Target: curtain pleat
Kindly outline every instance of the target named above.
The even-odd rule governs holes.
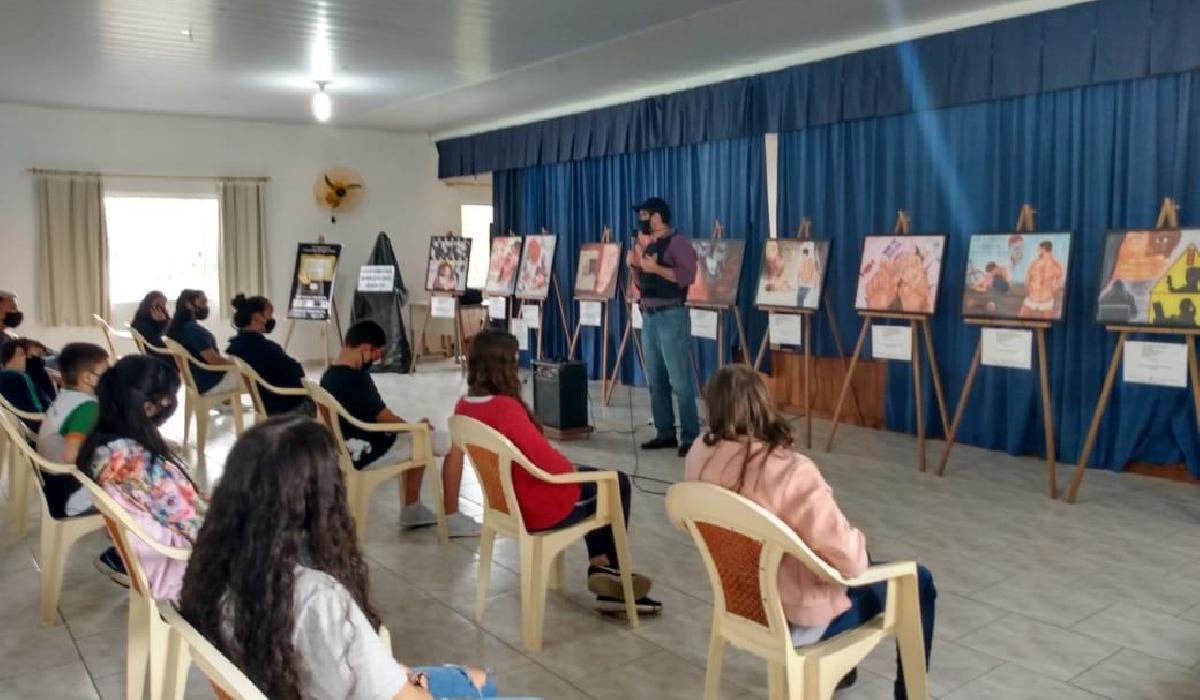
[[[101,181],[99,177],[39,175],[35,180],[39,217],[38,269],[39,273],[39,316],[42,323],[49,326],[84,326],[93,324],[93,313],[108,318],[108,248]]]
[[[226,305],[238,293],[249,295],[264,294],[267,286],[266,249],[265,184],[260,182],[243,182],[232,181],[219,183],[220,215],[220,232],[219,247],[221,304]]]

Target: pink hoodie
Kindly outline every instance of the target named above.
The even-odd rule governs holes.
[[[761,454],[752,459],[744,479],[741,494],[763,507],[781,519],[822,559],[849,579],[860,574],[869,566],[864,534],[850,524],[835,501],[831,489],[812,460],[802,455],[785,449],[777,449],[763,463]],[[786,556],[780,568],[780,591],[785,616],[792,625],[811,627],[825,625],[849,608],[849,601],[842,586],[825,582],[807,569],[800,561]],[[739,471],[747,453],[747,444],[722,440],[712,447],[697,439],[686,459],[685,479],[700,480],[731,488],[736,485]],[[754,441],[750,451],[754,453],[764,445]]]

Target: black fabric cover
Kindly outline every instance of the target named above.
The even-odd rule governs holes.
[[[385,232],[381,231],[378,235],[372,252],[365,264],[370,265],[392,265],[395,269],[395,284],[392,292],[361,292],[356,290],[351,315],[351,323],[367,319],[377,321],[384,329],[389,339],[382,359],[372,367],[372,372],[385,372],[408,373],[411,367],[412,353],[403,316],[403,308],[407,302],[408,294],[390,240]]]

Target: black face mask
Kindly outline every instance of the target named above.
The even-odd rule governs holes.
[[[264,328],[265,333],[268,334],[272,333],[276,326],[276,320],[273,318],[266,321]]]
[[[640,220],[639,225],[641,233],[649,235],[651,232],[651,223],[649,219],[644,220]]]
[[[17,311],[11,311],[4,314],[3,325],[8,328],[16,328],[20,326],[23,321],[23,312]]]
[[[196,309],[194,313],[196,320],[202,321],[207,319],[209,317],[210,309],[207,307],[201,307]]]

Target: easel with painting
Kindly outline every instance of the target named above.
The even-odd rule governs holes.
[[[332,322],[335,332],[336,346],[340,347],[342,332],[334,291],[334,284],[337,262],[340,255],[341,244],[326,244],[325,235],[320,235],[316,244],[299,244],[288,312],[289,322],[284,344],[284,351],[288,349],[298,321],[318,322],[324,358],[325,367],[330,366],[331,356],[329,345],[330,336],[329,327]],[[328,305],[322,304],[322,295],[302,294],[303,288],[312,285],[326,285]]]
[[[621,369],[621,363],[626,348],[631,338],[644,376],[648,376],[644,352],[639,332],[642,327],[642,319],[638,300],[627,294],[625,290],[637,290],[630,278],[624,286],[618,284],[618,294],[622,297],[626,312],[626,322],[621,339],[618,345],[611,374],[607,379],[606,388],[603,394],[603,402],[606,407],[610,404],[612,394],[619,381],[619,376]],[[627,265],[622,265],[631,277],[634,273]],[[636,251],[636,232],[631,248]]]
[[[465,331],[460,301],[464,291],[458,288],[452,291],[435,289],[429,289],[429,310],[423,321],[420,333],[418,334],[410,365],[410,372],[415,373],[420,356],[424,353],[427,329],[432,318],[452,319],[453,335],[452,345],[455,363],[460,365],[464,373],[466,368],[464,343]],[[469,254],[472,241],[449,230],[442,238],[456,239],[465,244],[467,264],[462,274],[465,279],[469,266]],[[452,310],[449,315],[445,314],[445,306],[451,306]],[[430,270],[426,269],[427,289]],[[436,264],[431,254],[429,265]],[[431,248],[434,243],[431,238]],[[435,317],[435,310],[439,313]]]
[[[607,397],[610,392],[609,386],[608,359],[610,320],[610,308],[613,298],[605,295],[604,290],[589,289],[582,290],[581,275],[577,274],[574,295],[579,304],[580,313],[574,330],[570,337],[568,359],[574,359],[583,326],[585,305],[596,304],[601,305],[600,323],[597,327],[599,340],[602,344],[601,356],[602,362],[600,377],[602,381],[602,396]],[[612,274],[614,283],[618,280],[621,263],[620,244],[616,243],[616,259]],[[612,229],[606,225],[602,231],[599,243],[605,246],[613,243]],[[598,275],[603,266],[603,250],[596,260],[597,269],[592,276]]]
[[[757,309],[769,315],[768,322],[753,365],[755,370],[759,370],[769,344],[772,350],[780,349],[782,345],[771,343],[770,316],[780,316],[799,317],[801,325],[800,339],[803,352],[803,375],[806,448],[812,448],[812,399],[813,395],[812,378],[812,317],[823,309],[828,320],[832,339],[843,365],[847,362],[829,298],[830,293],[825,283],[828,272],[828,254],[824,260],[820,260],[814,249],[814,257],[821,266],[819,287],[815,292],[820,295],[820,300],[815,309],[802,306],[782,306],[767,304],[757,304]],[[805,217],[798,229],[795,241],[812,242],[812,220]],[[863,418],[856,391],[851,386],[851,395],[861,423]]]
[[[1055,499],[1057,495],[1055,440],[1048,361],[1046,350],[1046,331],[1053,323],[1048,320],[1033,320],[966,318],[964,324],[980,327],[981,332],[950,427],[946,435],[946,442],[937,472],[938,476],[944,476],[947,469],[949,456],[964,414],[976,374],[981,364],[984,328],[1032,331],[1034,335],[1040,383],[1042,412],[1045,437],[1049,497]],[[1036,211],[1028,204],[1024,204],[1019,213],[1013,234],[1031,233],[1036,230]]]
[[[735,323],[744,363],[750,365],[751,361],[749,355],[750,351],[747,342],[742,317],[736,302],[736,290],[731,304],[715,303],[704,301],[689,301],[685,303],[690,312],[692,309],[716,313],[715,341],[716,345],[716,364],[718,368],[725,365],[725,336],[726,330],[725,316],[727,312],[731,312]],[[715,220],[711,237],[711,241],[722,241],[725,237],[725,230],[720,220]],[[697,389],[703,387],[693,354],[692,361]],[[695,335],[695,330],[693,327],[693,337],[700,337]],[[698,264],[705,264],[701,259]]]
[[[842,409],[853,378],[853,372],[861,356],[867,336],[874,322],[895,320],[907,322],[911,330],[911,361],[918,447],[918,465],[921,472],[926,471],[926,448],[923,387],[921,367],[921,347],[923,339],[931,374],[935,394],[944,430],[948,432],[947,411],[930,328],[929,313],[866,311],[860,310],[859,315],[864,321],[835,408],[830,432],[825,451],[831,451],[837,432]],[[902,209],[897,215],[892,236],[906,236],[910,234],[910,219]]]
[[[1075,503],[1089,459],[1095,446],[1099,428],[1112,392],[1117,372],[1125,350],[1125,346],[1130,334],[1139,334],[1182,338],[1186,347],[1187,370],[1190,379],[1192,398],[1198,426],[1200,426],[1200,368],[1197,357],[1197,337],[1200,333],[1200,326],[1169,327],[1150,325],[1144,326],[1126,325],[1107,325],[1106,331],[1117,334],[1116,344],[1084,443],[1072,479],[1066,499],[1068,503]],[[1164,198],[1155,224],[1157,229],[1179,230],[1178,206],[1172,198]]]
[[[547,294],[541,295],[523,295],[519,281],[516,293],[513,297],[514,301],[512,315],[517,317],[518,311],[517,307],[522,307],[519,312],[522,319],[527,319],[531,316],[524,311],[525,306],[536,307],[537,324],[536,329],[537,334],[535,358],[539,360],[543,359],[543,335],[545,319],[544,313],[545,303],[549,292],[553,292],[558,311],[564,339],[570,339],[570,332],[567,325],[564,303],[557,276],[555,272],[552,257],[549,272],[549,285]],[[525,275],[525,255],[529,248],[528,239],[523,247],[521,268],[518,274]],[[553,236],[549,230],[543,228],[539,236]]]

